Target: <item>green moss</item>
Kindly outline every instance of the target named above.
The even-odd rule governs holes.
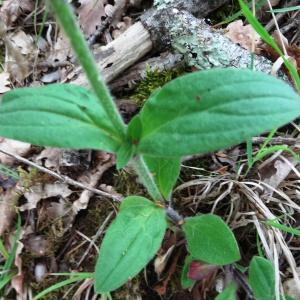
[[[146,75],[144,80],[139,83],[135,89],[131,98],[137,103],[137,105],[141,107],[144,103],[154,91],[161,87],[168,82],[175,78],[184,73],[184,70],[180,69],[173,69],[165,71],[153,70],[152,71],[149,65],[146,70]]]

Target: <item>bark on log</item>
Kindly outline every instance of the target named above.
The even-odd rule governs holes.
[[[137,22],[119,37],[107,45],[94,52],[98,68],[101,70],[104,78],[108,82],[120,75],[124,70],[131,66],[143,57],[147,53],[151,51],[153,47],[153,40],[157,45],[161,42],[154,36],[150,38],[150,33],[141,22]],[[157,11],[163,11],[167,6],[167,9],[176,8],[180,9],[183,8],[198,16],[204,17],[215,9],[229,1],[227,0],[160,0],[156,2],[156,8],[150,10],[153,14]],[[76,79],[71,79],[72,83],[84,86],[89,86],[85,75],[80,68],[75,73],[78,75]],[[168,44],[162,43],[165,47]],[[146,18],[151,15],[147,14]]]
[[[205,0],[192,0],[188,1],[176,0],[156,0],[157,6],[143,14],[141,18],[141,22],[137,22],[118,38],[104,47],[101,47],[95,54],[98,66],[107,82],[109,82],[120,74],[127,68],[135,63],[154,47],[161,49],[170,47],[176,50],[177,53],[183,54],[186,62],[190,66],[194,66],[200,69],[207,69],[217,67],[230,67],[247,68],[250,64],[251,57],[248,51],[230,41],[224,34],[224,30],[216,30],[207,25],[204,20],[197,18],[187,11],[178,8],[190,9],[193,14],[203,17],[205,15],[228,0],[217,0],[213,1]],[[272,63],[264,57],[258,56],[254,56],[254,63],[255,69],[267,73],[271,73]],[[84,86],[88,85],[85,76],[80,70],[78,78],[71,82]]]

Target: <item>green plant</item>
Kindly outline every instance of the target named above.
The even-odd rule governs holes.
[[[177,78],[152,94],[139,114],[126,127],[105,84],[96,69],[95,64],[82,35],[67,4],[59,0],[54,0],[50,2],[57,16],[70,39],[73,48],[89,79],[93,92],[78,86],[67,84],[57,84],[39,88],[18,89],[4,95],[0,110],[0,135],[44,146],[99,149],[115,153],[117,157],[117,167],[121,168],[130,163],[136,171],[153,201],[137,196],[129,196],[122,202],[119,213],[108,229],[102,243],[94,275],[96,292],[101,293],[104,297],[134,276],[151,260],[159,248],[169,221],[174,221],[178,226],[182,223],[172,217],[177,214],[168,206],[172,191],[179,173],[181,156],[217,150],[246,140],[253,136],[283,125],[299,116],[300,112],[300,99],[290,86],[279,80],[267,75],[249,70],[221,69],[197,72]],[[193,258],[202,260],[208,263],[221,266],[238,261],[240,257],[238,245],[233,233],[224,221],[216,215],[208,214],[184,219],[183,230],[187,239],[187,248]],[[235,292],[235,285],[231,285],[224,291],[223,300],[228,294],[232,299]],[[81,276],[75,276],[61,284],[81,280]]]
[[[1,239],[0,242],[0,253],[3,257],[5,262],[4,263],[4,264],[0,266],[0,291],[9,283],[16,274],[16,272],[12,270],[15,257],[17,249],[17,247],[21,232],[21,219],[19,215],[18,216],[17,224],[16,228],[16,232],[13,238],[12,242],[12,246],[9,252],[4,245]]]

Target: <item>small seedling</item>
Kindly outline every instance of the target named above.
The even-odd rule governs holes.
[[[50,1],[57,16],[70,39],[73,48],[90,81],[93,91],[77,86],[68,84],[55,84],[40,88],[31,88],[17,89],[4,95],[0,108],[0,135],[38,145],[80,149],[84,148],[105,150],[116,154],[119,169],[130,163],[136,171],[147,190],[151,199],[138,196],[129,196],[122,202],[118,215],[109,227],[103,240],[94,275],[96,292],[105,295],[118,288],[140,272],[154,256],[159,249],[169,222],[168,205],[180,168],[180,161],[183,156],[218,150],[247,140],[254,136],[281,126],[300,116],[300,99],[296,92],[287,84],[271,76],[250,70],[234,69],[217,69],[192,73],[173,80],[151,95],[138,115],[126,126],[116,108],[107,87],[98,73],[96,66],[68,5],[60,0],[54,0]],[[187,242],[187,248],[192,258],[211,264],[221,266],[234,263],[240,259],[239,247],[232,231],[220,217],[212,214],[203,214],[185,219],[182,226]],[[232,283],[218,299],[234,299],[236,286]],[[254,279],[250,281],[258,296],[261,291]],[[257,268],[255,260],[250,267],[250,279]],[[73,277],[71,281],[78,281],[81,277]],[[271,269],[268,264],[268,275]]]

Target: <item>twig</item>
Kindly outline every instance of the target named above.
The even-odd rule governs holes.
[[[276,145],[280,145],[284,144],[289,145],[294,145],[298,143],[300,144],[300,139],[298,138],[279,137],[278,137],[275,137],[270,140],[269,144]],[[267,138],[263,137],[253,137],[252,140],[253,143],[256,144],[260,144],[265,142]]]
[[[111,194],[89,186],[87,186],[64,175],[61,175],[55,172],[44,167],[40,166],[35,163],[16,154],[11,153],[0,148],[0,152],[4,154],[14,158],[19,161],[24,163],[37,169],[42,172],[46,173],[68,184],[78,187],[82,189],[88,190],[94,193],[114,200],[119,202],[122,201],[122,197],[118,195]]]
[[[112,211],[106,218],[94,236],[91,242],[83,255],[77,264],[77,268],[79,267],[84,260],[88,254],[90,250],[95,243],[96,241],[100,236],[103,232],[107,224],[110,220],[112,216],[114,213],[114,211]]]

